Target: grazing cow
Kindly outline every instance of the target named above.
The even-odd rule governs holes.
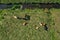
[[[22,19],[24,18],[17,17],[17,19]]]
[[[30,16],[26,14],[25,15],[24,21],[25,20],[30,20]]]
[[[12,16],[17,19],[29,20],[30,20],[30,16],[26,14],[25,13],[25,18],[21,18],[16,16]]]
[[[17,19],[17,16],[13,16],[13,18]]]
[[[13,16],[13,18],[18,19],[23,19],[25,18],[16,17],[18,16]]]
[[[39,22],[40,26],[44,26],[46,24],[44,23],[40,23]]]
[[[23,26],[26,26],[27,24],[27,22],[25,22],[24,21]]]
[[[42,26],[44,26],[44,28],[47,32],[48,30],[47,24],[43,23],[38,23]]]
[[[39,29],[39,27],[36,27],[36,29]]]
[[[44,28],[47,32],[48,31],[48,27],[46,23],[44,26]]]

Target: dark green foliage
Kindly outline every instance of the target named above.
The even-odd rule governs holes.
[[[21,7],[19,6],[21,5],[14,5],[12,8],[12,10],[14,10]]]
[[[0,3],[20,3],[18,2],[23,3],[34,3],[32,2],[39,3],[60,3],[60,0],[0,0]]]

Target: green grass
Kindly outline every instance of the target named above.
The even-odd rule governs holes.
[[[48,10],[49,12],[48,13],[43,10],[45,9],[32,9],[34,10],[30,9],[26,9],[22,10],[18,9],[12,10],[5,9],[5,10],[0,11],[0,15],[2,15],[2,17],[0,17],[1,19],[0,24],[0,40],[56,40],[57,39],[55,35],[56,35],[55,32],[54,25],[50,23],[53,23],[53,19],[55,18],[53,18],[50,10]],[[21,20],[13,18],[13,14],[14,15],[21,17],[24,17],[25,14],[31,15],[30,16],[31,19],[28,21]],[[44,27],[39,25],[40,22],[44,22],[48,24],[48,31],[44,30]],[[27,22],[28,24],[25,26],[23,26],[23,22]],[[40,28],[36,30],[35,28],[38,27]],[[4,18],[3,20],[2,18],[3,16]],[[7,15],[4,15],[5,14]],[[48,17],[48,15],[49,15],[49,16]],[[49,19],[50,19],[50,20],[49,21]]]
[[[60,40],[60,35],[59,37],[60,33],[60,26],[59,28],[60,24],[60,21],[59,23],[60,19],[60,9],[54,9],[54,8],[50,10],[52,14],[54,17],[55,22],[55,26],[54,27],[56,32],[54,33],[57,35],[55,35],[57,39],[58,40]]]

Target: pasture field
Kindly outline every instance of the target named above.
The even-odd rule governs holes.
[[[60,40],[60,9],[51,9],[51,12],[54,17],[55,22],[55,26],[54,26],[56,33],[57,40]]]
[[[60,9],[41,9],[35,8],[37,9],[23,9],[25,10],[17,9],[13,10],[9,9],[0,10],[0,40],[60,40],[60,28],[59,30],[60,26],[59,28],[60,24],[59,25],[60,21],[59,23],[60,18],[59,20],[60,17],[59,12],[60,14]],[[27,20],[17,19],[13,17],[14,15],[20,17],[24,18],[25,14],[29,15],[30,16],[30,20],[28,20],[26,21]],[[40,22],[46,23],[48,27],[48,31],[45,30],[44,27],[39,24],[40,23],[42,23]],[[27,25],[23,25],[24,22],[27,22]],[[35,28],[38,27],[38,29]]]

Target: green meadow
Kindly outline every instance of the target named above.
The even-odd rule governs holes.
[[[55,8],[49,9],[40,9],[37,8],[33,9],[23,9],[25,10],[17,9],[13,10],[9,9],[0,10],[0,40],[60,40],[60,26],[59,28],[60,25],[60,21],[59,23],[60,18],[59,20],[60,16],[60,9],[53,9]],[[17,19],[13,17],[14,15],[18,17],[24,18],[26,13],[28,15],[30,16],[30,20],[27,20]],[[42,23],[40,22],[46,23],[48,27],[48,31],[45,30],[44,27],[39,24],[40,23]],[[27,25],[23,25],[24,22],[27,22]],[[37,30],[36,27],[39,27]]]

